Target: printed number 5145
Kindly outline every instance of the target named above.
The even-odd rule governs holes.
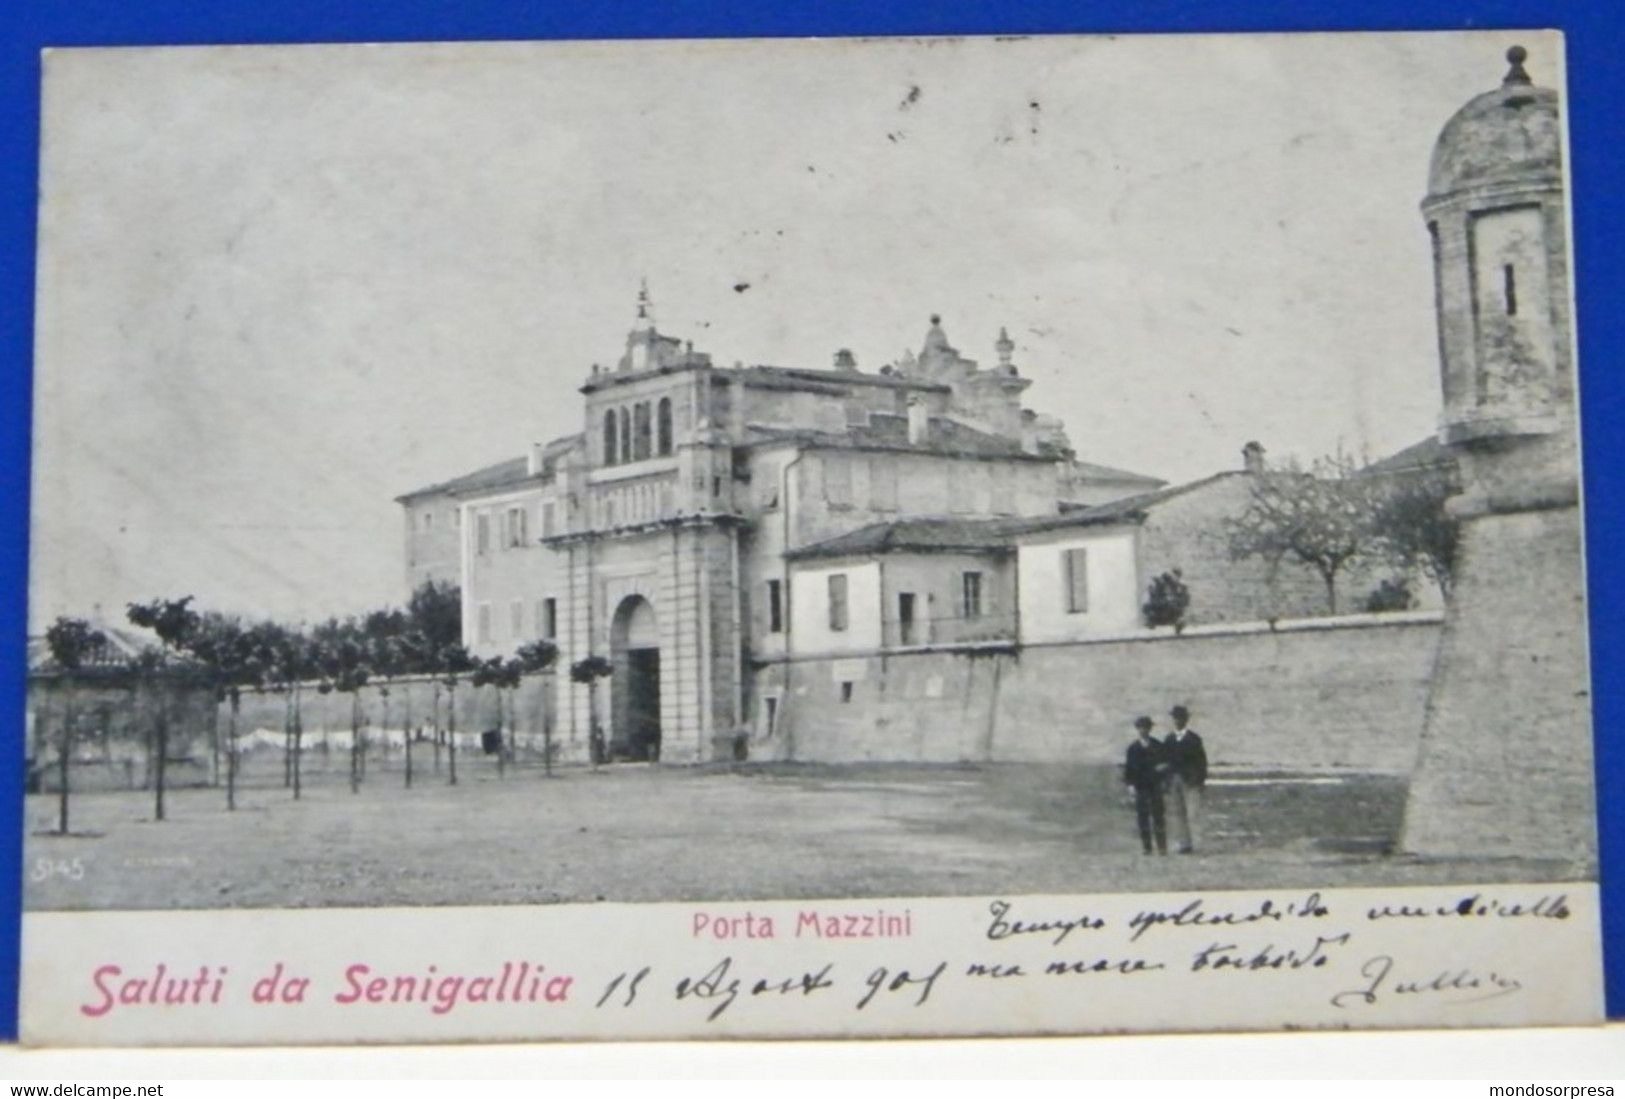
[[[82,880],[85,874],[85,869],[81,858],[76,856],[71,859],[52,859],[44,858],[36,859],[31,872],[31,881],[39,883],[54,877],[62,877],[74,881]]]

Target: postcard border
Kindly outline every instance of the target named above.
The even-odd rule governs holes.
[[[1625,436],[1608,431],[1609,412],[1625,403],[1625,377],[1605,365],[1625,355],[1625,310],[1609,306],[1625,297],[1625,203],[1607,182],[1625,177],[1625,149],[1607,140],[1613,105],[1625,99],[1625,76],[1612,57],[1625,17],[1600,6],[1575,10],[1552,3],[1379,1],[1351,13],[1340,5],[1218,0],[1194,15],[1175,2],[1145,3],[1132,8],[1053,0],[957,5],[947,13],[921,0],[886,0],[878,3],[768,4],[721,14],[699,0],[654,6],[519,10],[496,0],[468,0],[452,8],[422,0],[338,13],[314,0],[285,4],[271,17],[252,0],[226,0],[203,9],[175,0],[93,7],[43,1],[0,12],[0,304],[0,551],[0,707],[10,730],[21,730],[24,710],[33,297],[39,120],[39,51],[47,47],[380,41],[1097,33],[1426,30],[1554,27],[1566,35],[1582,418],[1595,729],[1625,724],[1625,654],[1625,577],[1608,569],[1605,546],[1625,541]],[[1610,950],[1625,934],[1625,741],[1599,736],[1596,745],[1605,990],[1609,1017],[1625,1017],[1625,948]],[[22,797],[0,798],[0,1039],[16,1039],[22,872]],[[22,790],[22,737],[15,734],[9,750],[0,754],[0,789]]]

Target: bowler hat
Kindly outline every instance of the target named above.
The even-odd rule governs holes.
[[[1154,724],[1153,720],[1147,716],[1140,716],[1135,719],[1134,724],[1136,728],[1144,730],[1152,728]]]
[[[1175,705],[1170,711],[1170,716],[1176,719],[1187,719],[1190,715],[1190,711],[1183,705]]]

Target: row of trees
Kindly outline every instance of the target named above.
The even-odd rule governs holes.
[[[511,655],[477,660],[461,642],[460,592],[455,586],[430,582],[416,590],[406,606],[325,621],[307,629],[269,621],[248,622],[236,616],[195,609],[191,596],[129,604],[126,618],[156,636],[160,646],[139,653],[128,668],[131,688],[151,701],[150,735],[156,819],[164,819],[165,769],[171,720],[171,696],[178,685],[204,686],[224,708],[228,726],[222,744],[217,716],[211,744],[213,779],[219,784],[223,772],[227,809],[236,808],[240,762],[238,725],[243,692],[279,692],[284,696],[285,785],[300,798],[304,691],[350,695],[350,788],[358,793],[366,773],[366,741],[362,734],[361,691],[372,686],[381,702],[383,727],[390,724],[391,686],[400,678],[430,676],[447,692],[448,783],[456,785],[456,693],[460,683],[494,687],[498,696],[498,771],[503,774],[513,754],[513,698],[524,676],[553,667],[558,647],[543,638],[522,645]],[[73,746],[73,685],[85,676],[107,638],[84,619],[63,617],[47,628],[46,644],[68,687],[60,748],[61,784],[59,828],[68,831],[68,768]],[[413,784],[411,694],[403,691],[406,786]],[[610,672],[607,660],[589,657],[572,670],[572,678],[588,684]],[[544,767],[551,776],[554,753],[550,724],[544,724]],[[434,716],[438,763],[438,705]]]

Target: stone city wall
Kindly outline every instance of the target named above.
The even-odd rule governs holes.
[[[766,737],[759,721],[751,756],[825,762],[876,760],[923,762],[998,761],[1105,763],[1116,761],[1133,735],[1133,716],[1149,713],[1166,733],[1170,705],[1188,704],[1215,763],[1292,770],[1331,768],[1398,774],[1413,767],[1440,627],[1438,614],[1416,613],[1285,622],[1193,628],[1178,636],[1166,631],[1084,642],[1005,648],[967,649],[801,660],[771,668],[764,679],[778,695],[776,728]]]

